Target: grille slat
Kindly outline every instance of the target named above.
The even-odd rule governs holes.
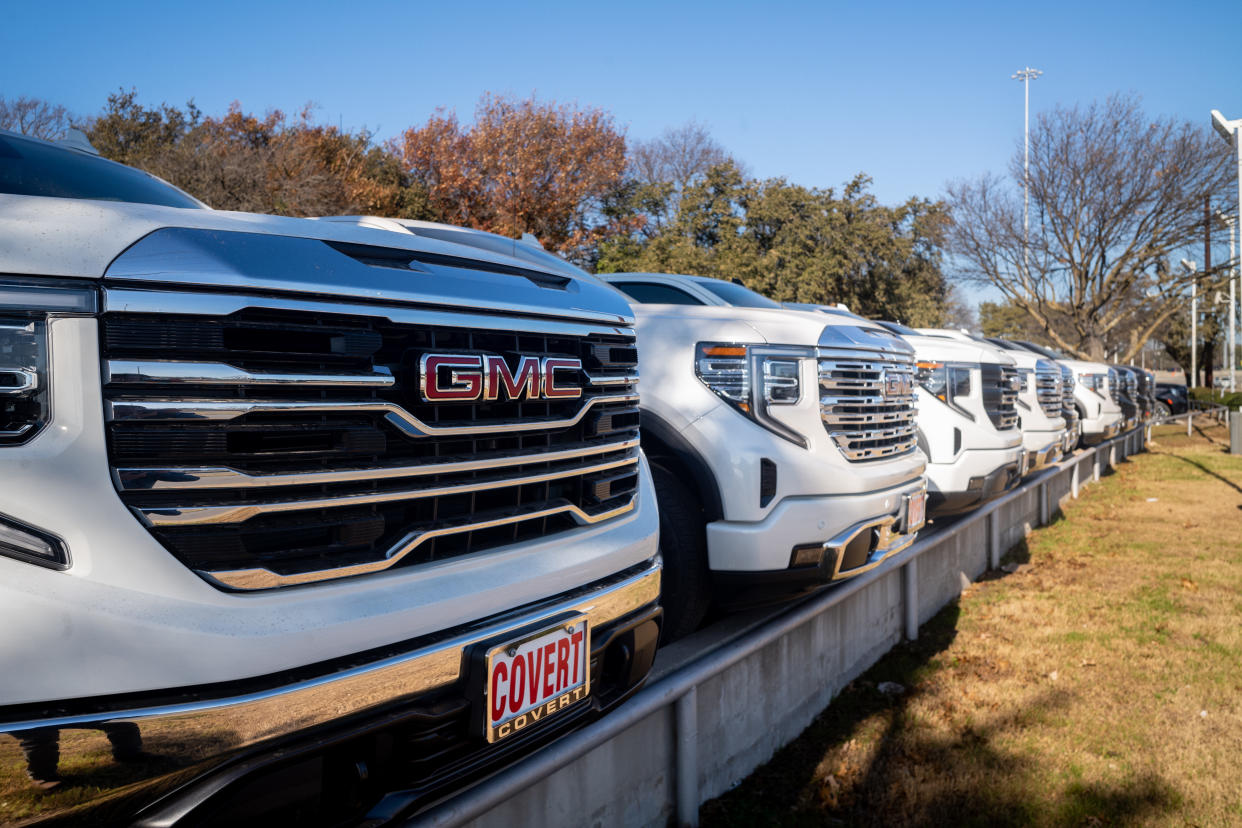
[[[984,406],[989,418],[998,430],[1006,430],[1017,427],[1019,416],[1017,410],[1018,388],[1021,380],[1018,369],[993,363],[981,363],[981,371]]]
[[[1035,371],[1035,382],[1036,396],[1041,409],[1047,417],[1052,418],[1060,416],[1063,393],[1061,373],[1057,366],[1049,362],[1040,360]]]
[[[845,457],[851,461],[866,461],[897,456],[914,451],[916,446],[915,426],[914,365],[913,355],[843,353],[827,348],[820,348],[818,356],[821,418],[825,428]]]
[[[637,357],[632,330],[603,328],[594,334],[575,324],[562,335],[540,319],[523,332],[523,320],[500,319],[502,330],[455,327],[438,311],[429,325],[356,308],[338,315],[262,307],[214,318],[123,312],[106,313],[101,324],[110,460],[122,499],[177,558],[215,584],[234,589],[258,589],[352,576],[482,551],[617,517],[632,509],[637,488]],[[429,352],[500,356],[513,373],[521,357],[578,359],[580,398],[429,403],[420,393],[419,359]],[[557,383],[569,383],[573,370],[558,369]]]
[[[1075,383],[1073,370],[1069,367],[1062,365],[1060,369],[1062,381],[1061,415],[1066,420],[1067,428],[1072,435],[1077,427],[1078,415],[1075,403],[1074,393]]]

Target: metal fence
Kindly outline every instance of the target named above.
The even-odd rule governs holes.
[[[697,826],[700,804],[728,789],[805,728],[847,682],[861,674],[902,638],[916,640],[920,625],[953,600],[970,580],[1000,564],[1001,557],[1033,527],[1051,522],[1064,499],[1077,497],[1080,487],[1097,480],[1129,455],[1143,450],[1151,432],[1147,425],[1071,456],[979,509],[921,535],[917,542],[876,569],[776,613],[742,636],[700,654],[646,686],[624,705],[590,726],[569,735],[411,820],[411,825],[444,827],[464,825],[664,825],[671,819],[684,826]],[[1202,412],[1190,412],[1187,425]]]

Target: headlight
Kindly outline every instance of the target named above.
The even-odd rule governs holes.
[[[719,343],[699,343],[696,348],[695,370],[700,381],[734,408],[763,427],[782,437],[803,447],[807,446],[806,439],[771,417],[768,410],[772,406],[797,404],[801,399],[801,360],[815,356],[814,349],[792,347]]]
[[[12,444],[26,442],[38,432],[47,421],[48,411],[46,323],[41,320],[0,317],[0,444]]]
[[[20,284],[0,284],[0,447],[28,442],[46,425],[50,417],[50,362],[48,356],[47,322],[50,317],[62,315],[77,315],[94,312],[97,297],[93,289],[62,288]]]
[[[916,382],[935,397],[969,418],[974,419],[973,415],[961,407],[955,400],[969,397],[971,393],[971,366],[922,361],[917,363]]]

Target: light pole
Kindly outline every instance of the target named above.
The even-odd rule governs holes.
[[[1034,69],[1028,66],[1012,75],[1012,79],[1021,80],[1024,85],[1025,106],[1024,111],[1024,236],[1023,261],[1023,272],[1024,278],[1028,273],[1029,235],[1029,81],[1043,74],[1042,71]]]
[[[1235,230],[1237,221],[1234,216],[1218,212],[1218,219],[1226,225],[1229,231],[1230,256],[1229,287],[1230,299],[1229,304],[1228,337],[1230,381],[1230,390],[1236,392],[1237,388],[1236,377],[1236,285],[1235,280],[1237,273],[1235,265]]]
[[[1191,353],[1192,359],[1189,389],[1195,387],[1197,380],[1197,278],[1193,278],[1192,283],[1192,297],[1191,320],[1192,324],[1191,337]],[[1186,259],[1182,259],[1181,264],[1188,274],[1193,276],[1197,269],[1196,263]]]
[[[1218,110],[1211,110],[1212,125],[1226,141],[1232,143],[1235,151],[1237,166],[1238,213],[1234,222],[1242,221],[1242,119],[1227,120]],[[1230,314],[1230,354],[1231,384],[1234,380],[1236,355],[1234,337],[1235,306],[1234,301],[1234,274],[1238,271],[1233,267],[1230,278],[1231,299]],[[1234,258],[1233,232],[1235,225],[1231,223],[1231,262]],[[1232,390],[1237,390],[1234,384]]]

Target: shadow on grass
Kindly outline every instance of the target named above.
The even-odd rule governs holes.
[[[1167,452],[1159,451],[1152,453],[1178,460],[1184,463],[1194,466],[1205,474],[1222,482],[1242,494],[1242,488],[1237,483],[1222,475],[1208,468],[1201,463],[1184,456]]]
[[[981,826],[1127,824],[1152,815],[1168,813],[1181,805],[1181,795],[1160,777],[1148,776],[1113,785],[1072,782],[1058,786],[1049,769],[1006,747],[1014,735],[1033,729],[1074,702],[1071,693],[1051,688],[1016,713],[986,717],[981,710],[949,737],[927,735],[908,706],[924,692],[919,683],[934,681],[939,659],[956,637],[960,609],[954,601],[921,629],[919,641],[899,645],[861,677],[850,684],[798,739],[782,749],[742,785],[703,806],[700,819],[707,828],[846,825],[857,826]],[[887,695],[877,690],[882,682],[894,682],[906,689],[902,695]]]

